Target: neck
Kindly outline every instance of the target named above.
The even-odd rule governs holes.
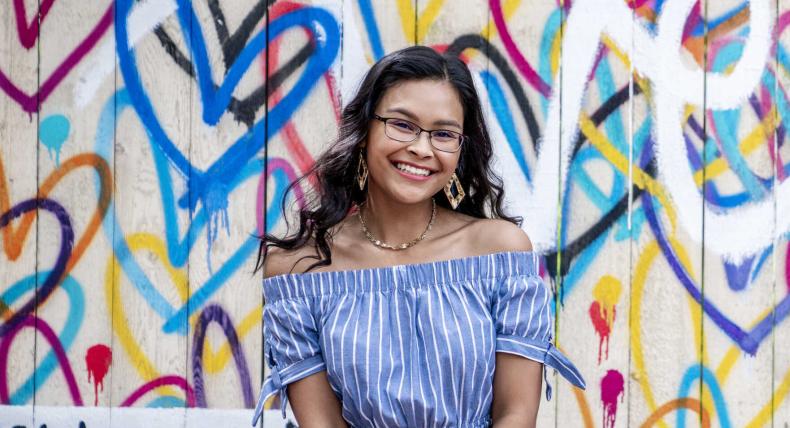
[[[430,220],[432,211],[432,203],[430,199],[414,204],[403,204],[390,199],[377,197],[369,193],[362,211],[367,228],[376,238],[390,245],[395,245],[411,241],[424,232]]]

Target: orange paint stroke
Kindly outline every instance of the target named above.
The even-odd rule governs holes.
[[[640,425],[640,428],[646,428],[651,427],[665,415],[679,408],[685,408],[700,414],[700,423],[702,428],[710,428],[710,421],[708,413],[699,400],[692,398],[678,398],[665,403],[659,407],[646,419],[644,423]]]
[[[584,390],[576,387],[572,387],[571,390],[573,393],[577,402],[582,418],[583,423],[585,428],[594,428],[595,426],[593,422],[592,416],[589,405],[584,394]],[[559,351],[564,353],[564,350],[557,337],[555,345]]]
[[[590,409],[585,396],[583,390],[576,388],[572,388],[572,391],[576,399],[582,418],[583,423],[585,428],[594,428],[594,425]]]
[[[749,8],[745,8],[725,21],[722,22],[713,29],[707,32],[708,45],[714,39],[730,32],[738,28],[748,22],[750,14]],[[683,45],[693,56],[697,64],[701,67],[703,67],[705,46],[705,37],[703,36],[690,37],[683,41]]]
[[[75,155],[64,162],[46,178],[39,188],[37,198],[47,198],[55,186],[66,176],[73,171],[81,167],[91,167],[95,169],[100,179],[100,186],[98,202],[91,219],[82,235],[74,247],[63,274],[58,283],[66,276],[81,258],[101,224],[108,210],[111,201],[112,191],[112,176],[110,168],[105,159],[93,153]],[[32,224],[36,217],[36,210],[25,213],[18,221],[18,227],[14,228],[13,224],[9,223],[2,231],[3,249],[8,258],[13,261],[17,259],[20,255]],[[9,188],[5,175],[2,159],[0,157],[0,213],[7,212],[11,207]],[[13,315],[11,310],[4,304],[0,304],[0,312],[6,321]]]

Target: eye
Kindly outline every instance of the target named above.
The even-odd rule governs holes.
[[[451,140],[456,139],[458,138],[456,133],[452,131],[442,130],[437,130],[432,132],[432,138],[434,138],[442,140]]]
[[[394,127],[400,130],[409,131],[414,131],[416,130],[416,126],[411,123],[407,121],[395,119],[389,121],[389,124]]]

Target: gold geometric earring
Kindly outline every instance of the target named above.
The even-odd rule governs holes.
[[[364,190],[364,189],[368,175],[368,170],[366,162],[364,158],[364,153],[360,151],[358,164],[357,169],[357,180],[360,191]]]
[[[458,177],[454,171],[448,183],[444,187],[444,192],[450,204],[454,210],[458,207],[460,203],[465,197],[465,193],[462,185]],[[455,194],[454,196],[453,187],[455,188]]]

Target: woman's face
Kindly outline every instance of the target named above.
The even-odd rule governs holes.
[[[432,146],[427,132],[421,132],[413,142],[402,142],[392,139],[385,132],[385,122],[375,119],[371,123],[366,146],[368,170],[368,191],[404,204],[415,204],[429,199],[444,187],[457,167],[461,150],[452,153],[438,150]],[[406,80],[386,90],[374,113],[381,117],[406,120],[426,130],[448,130],[463,134],[463,107],[456,91],[450,83],[442,80]]]

